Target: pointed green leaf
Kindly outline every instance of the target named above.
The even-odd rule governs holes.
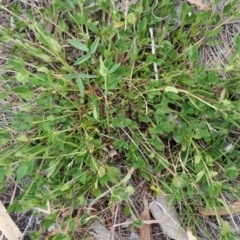
[[[79,78],[80,77],[83,79],[92,79],[98,77],[96,75],[84,74],[79,74]]]
[[[205,170],[202,170],[197,174],[196,178],[196,182],[199,182],[201,180],[205,173]]]
[[[22,65],[23,65],[21,60],[17,59],[8,59],[8,61],[9,65],[13,66],[15,69],[16,70],[22,70],[23,69]]]
[[[76,48],[83,51],[88,52],[89,50],[89,48],[85,45],[79,41],[74,39],[68,39],[68,41],[70,44],[71,45]]]
[[[43,53],[39,54],[34,54],[35,56],[45,61],[46,62],[50,63],[52,61],[51,57],[50,57],[47,55]]]
[[[5,167],[0,167],[0,181],[2,181],[3,180],[5,175],[6,175],[7,171],[3,168]]]
[[[100,39],[101,38],[97,37],[91,46],[90,49],[91,54],[94,54],[96,51],[98,47]]]
[[[72,74],[68,74],[64,76],[65,79],[70,80],[74,79],[78,77],[78,74],[74,73]]]
[[[100,65],[99,74],[104,77],[107,76],[108,70],[105,66],[104,62],[101,56],[100,55],[99,62],[100,60]]]
[[[12,89],[14,93],[15,91],[15,93],[20,96],[27,101],[33,100],[32,99],[34,96],[31,90],[26,86],[18,86],[20,87],[15,87]]]
[[[85,184],[87,179],[87,177],[85,173],[81,174],[81,176],[79,177],[79,181],[83,184]]]
[[[74,64],[75,65],[80,65],[90,59],[91,56],[87,54],[88,55],[85,55],[80,58],[78,58]]]
[[[109,73],[113,73],[114,72],[119,68],[121,64],[119,63],[117,64],[116,64],[110,68]]]
[[[73,9],[74,9],[74,1],[70,0],[67,0],[68,5]]]
[[[16,182],[18,183],[25,175],[26,177],[26,175],[28,171],[28,167],[26,164],[25,166],[23,162],[22,164],[18,169],[16,173],[17,177]]]
[[[77,81],[80,92],[81,97],[84,97],[84,93],[85,91],[83,83],[81,78],[78,78]]]
[[[55,39],[48,37],[50,47],[56,52],[59,53],[62,51],[62,47],[61,46]]]
[[[219,27],[221,28],[218,28],[214,30],[206,31],[205,33],[205,37],[213,37],[217,36],[220,32],[222,32],[223,27]]]
[[[195,164],[199,164],[202,158],[203,157],[199,154],[196,154],[195,157]]]
[[[38,73],[39,72],[42,72],[48,74],[49,73],[49,69],[48,68],[44,66],[41,66],[37,68]]]

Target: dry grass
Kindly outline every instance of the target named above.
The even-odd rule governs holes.
[[[221,26],[223,27],[222,31],[218,34],[218,36],[213,38],[213,44],[216,46],[209,46],[205,45],[200,47],[201,61],[200,59],[201,64],[206,66],[210,69],[217,67],[219,68],[219,74],[224,78],[226,78],[230,74],[226,74],[223,69],[225,65],[229,60],[234,50],[235,46],[234,40],[237,35],[239,34],[240,28],[240,20],[232,19],[230,17],[224,18],[223,13],[223,9],[225,5],[229,3],[230,2],[226,0],[222,0],[213,11],[221,15],[223,20]],[[213,29],[217,26],[212,26],[212,30]],[[238,11],[238,9],[235,10]]]

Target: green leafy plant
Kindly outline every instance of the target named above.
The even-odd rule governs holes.
[[[132,7],[127,17],[117,10],[111,11],[112,7],[110,3],[99,2],[103,12],[102,20],[96,20],[83,1],[68,1],[56,0],[47,8],[23,10],[21,5],[6,7],[1,4],[1,9],[11,15],[12,28],[0,27],[0,41],[10,44],[11,49],[2,79],[5,92],[0,94],[1,100],[10,95],[9,105],[3,111],[8,112],[18,106],[7,129],[0,129],[0,143],[4,146],[0,154],[0,188],[3,193],[6,180],[12,176],[23,191],[8,208],[8,212],[21,212],[36,208],[50,211],[42,224],[45,229],[52,225],[64,209],[70,207],[74,210],[84,205],[92,207],[102,198],[108,197],[108,206],[125,202],[130,213],[129,197],[134,193],[134,188],[126,185],[134,171],[151,184],[153,192],[164,191],[172,196],[173,201],[182,203],[184,210],[188,217],[184,224],[197,228],[195,213],[203,206],[212,207],[221,205],[218,199],[227,194],[231,198],[239,198],[239,185],[231,182],[239,178],[239,155],[238,135],[231,134],[239,128],[239,99],[236,95],[239,89],[238,46],[233,54],[229,63],[225,68],[226,72],[232,71],[232,78],[223,80],[217,69],[211,69],[199,64],[201,46],[215,37],[223,30],[219,16],[205,12],[193,13],[193,7],[183,3],[181,18],[182,23],[180,27],[174,27],[174,4],[164,1],[152,9],[150,1],[144,1],[137,7]],[[154,27],[156,34],[156,54],[152,54],[148,27]],[[95,215],[88,210],[79,218],[80,226],[86,226]],[[223,224],[221,236],[230,236],[230,230],[218,219],[219,225]],[[158,68],[159,81],[155,81],[153,66],[154,62]],[[76,228],[75,223],[69,215],[70,232],[74,232]],[[55,239],[70,239],[69,234],[58,234]],[[226,143],[233,143],[233,149],[229,153],[225,147]],[[141,228],[141,221],[136,220],[133,225]],[[213,31],[207,28],[216,23],[217,27]],[[106,152],[106,148],[117,152],[112,155]],[[169,16],[169,21],[161,20]],[[37,232],[31,235],[37,237]],[[226,7],[225,12],[231,11]]]

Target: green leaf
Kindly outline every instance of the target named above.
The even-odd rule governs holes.
[[[108,72],[108,70],[105,66],[104,62],[101,56],[100,57],[99,62],[100,60],[100,65],[99,74],[104,77],[106,77]]]
[[[121,64],[119,63],[117,64],[116,64],[110,68],[109,73],[113,73],[114,72],[119,68]]]
[[[74,1],[70,0],[67,0],[68,5],[73,9],[74,9]]]
[[[216,36],[222,31],[223,27],[219,27],[221,28],[218,28],[215,30],[206,31],[205,33],[205,37],[215,37]]]
[[[99,117],[98,113],[98,110],[96,106],[95,106],[93,110],[93,116],[97,121]]]
[[[50,57],[47,55],[43,53],[39,54],[36,54],[35,56],[45,61],[46,62],[50,63],[52,61],[51,57]]]
[[[96,21],[94,22],[88,22],[87,25],[88,27],[93,33],[100,34],[99,28],[98,27]],[[97,5],[95,5],[95,10],[97,7]]]
[[[229,167],[226,169],[224,174],[227,179],[232,181],[233,180],[237,178],[239,173],[239,171],[237,167],[236,166],[233,166]]]
[[[7,172],[4,168],[5,167],[0,167],[0,182],[4,179],[4,175],[5,176]]]
[[[55,39],[48,37],[50,47],[56,52],[59,53],[62,51],[62,47],[61,46]]]
[[[16,94],[20,96],[27,101],[33,100],[32,99],[34,96],[31,90],[26,86],[18,86],[20,87],[15,87],[12,89]]]
[[[97,197],[101,194],[101,193],[100,189],[96,188],[93,188],[92,191],[93,195]]]
[[[79,41],[74,39],[68,39],[68,41],[70,44],[71,45],[76,48],[82,51],[88,52],[89,50],[89,48],[85,45]]]
[[[195,164],[199,164],[202,158],[203,157],[199,154],[196,154],[195,157]]]
[[[165,89],[165,92],[169,92],[178,93],[179,92],[177,88],[171,86],[167,86]]]
[[[97,77],[96,75],[84,74],[79,74],[79,77],[83,79],[93,79]]]
[[[120,80],[120,78],[118,77],[114,77],[116,76],[112,77],[109,81],[108,86],[108,90],[112,90],[116,88]]]
[[[81,176],[79,177],[79,181],[83,184],[85,184],[87,179],[87,177],[85,173],[81,174]]]
[[[17,59],[8,59],[8,61],[9,65],[13,66],[15,69],[16,70],[22,70],[22,61],[21,61]]]
[[[211,170],[210,169],[209,174],[211,177],[216,177],[218,174],[218,172]]]
[[[137,16],[132,12],[127,15],[127,19],[130,24],[135,24],[137,20]]]
[[[127,186],[127,189],[126,187],[125,191],[129,196],[133,194],[134,192],[134,188],[131,186]]]
[[[49,69],[47,67],[41,66],[37,68],[38,73],[39,72],[42,72],[48,74],[49,73]]]
[[[23,135],[18,136],[16,139],[17,140],[23,142],[27,142],[28,141],[28,137],[27,136],[23,134]]]
[[[204,169],[202,170],[197,174],[196,178],[196,182],[199,182],[201,180],[205,173],[205,170]]]
[[[19,70],[16,76],[17,81],[18,79],[18,82],[25,83],[29,81],[29,74],[26,70],[22,68],[20,71]]]
[[[101,38],[97,37],[91,46],[90,49],[91,54],[94,54],[96,51],[98,47],[100,39]]]
[[[69,185],[67,184],[65,184],[60,187],[60,191],[65,191],[69,189]]]
[[[55,119],[56,118],[52,115],[49,115],[49,117],[48,115],[46,119],[49,121],[54,121]]]
[[[77,81],[80,92],[81,97],[85,97],[84,96],[85,89],[81,78],[78,78]]]
[[[130,215],[131,213],[131,207],[129,206],[125,206],[124,208],[124,212],[126,215]]]
[[[68,74],[64,76],[65,79],[70,80],[74,79],[78,77],[78,74],[74,73],[72,74]]]
[[[72,217],[70,217],[70,220],[69,218],[68,223],[72,232],[74,232],[76,227],[76,223]],[[71,239],[70,236],[69,239]]]
[[[26,176],[26,175],[28,171],[28,166],[23,163],[22,163],[20,167],[18,169],[16,173],[17,178],[16,181],[18,183],[19,183],[21,179],[25,176]]]
[[[77,59],[74,64],[75,65],[80,65],[90,59],[91,55],[88,54],[83,56],[82,57]]]

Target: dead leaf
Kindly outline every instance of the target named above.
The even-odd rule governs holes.
[[[197,238],[192,234],[191,230],[188,229],[186,233],[188,238],[188,240],[197,240]]]
[[[199,7],[200,10],[207,11],[212,9],[210,5],[208,4],[203,3],[203,0],[187,0],[190,4],[197,5],[195,6]]]
[[[140,239],[143,240],[148,240],[152,239],[150,237],[150,225],[148,225],[144,224],[140,229]],[[143,221],[146,220],[150,220],[150,214],[148,206],[148,201],[145,195],[144,195],[143,199],[144,209],[142,213],[141,214],[141,218]]]
[[[111,158],[112,158],[117,155],[119,154],[114,150],[112,146],[110,144],[110,151],[107,147],[103,147],[103,150],[109,154],[107,155]]]
[[[89,232],[93,237],[94,235],[94,239],[97,240],[102,240],[111,239],[111,233],[99,222],[97,221],[96,220],[92,226],[91,230]]]
[[[112,158],[117,155],[119,154],[114,150],[110,150],[108,153],[109,157]]]
[[[224,216],[232,214],[236,214],[240,213],[240,202],[238,201],[239,202],[235,202],[231,205],[227,206],[227,208],[225,207],[218,207],[214,210],[215,209],[211,209],[201,210],[200,213],[201,215],[206,216],[215,216],[217,212],[220,216]]]
[[[160,223],[159,224],[164,234],[170,238],[177,240],[188,240],[185,230],[181,227],[180,222],[175,209],[173,205],[171,204],[169,200],[169,196],[164,194],[160,194],[156,197],[158,201],[154,201],[151,203],[149,208],[155,220],[156,219],[160,221]]]

